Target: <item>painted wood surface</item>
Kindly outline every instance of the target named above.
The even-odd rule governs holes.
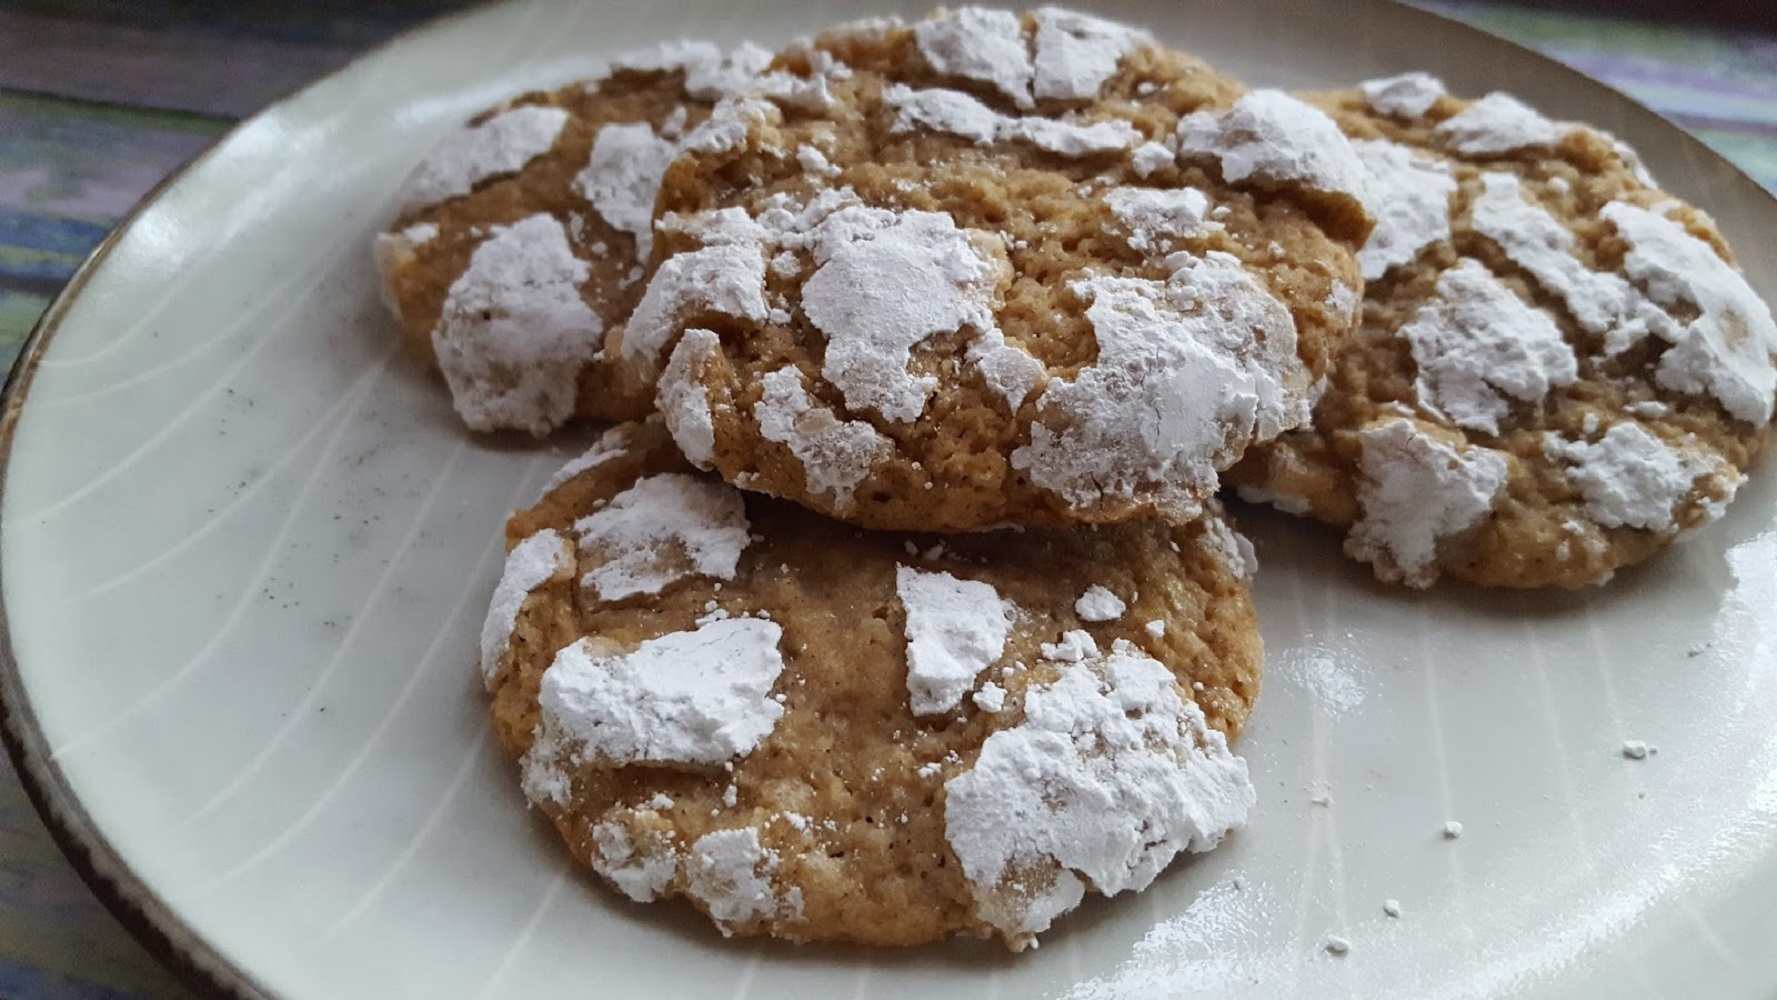
[[[458,3],[423,0],[281,4],[227,0],[63,0],[9,4],[0,11],[0,363],[9,366],[32,324],[89,252],[149,189],[224,133],[232,123],[400,31]],[[1470,0],[1418,0],[1432,8],[1538,49],[1630,94],[1686,127],[1777,192],[1777,35],[1532,10]],[[0,758],[0,999],[181,997],[179,987],[109,916],[59,855],[5,761]]]

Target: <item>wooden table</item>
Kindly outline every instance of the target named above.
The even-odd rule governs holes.
[[[8,366],[39,314],[99,240],[151,187],[225,132],[234,122],[357,54],[456,3],[390,0],[371,5],[335,0],[288,4],[218,0],[61,0],[0,7],[0,360]],[[1543,51],[1636,97],[1703,139],[1777,192],[1777,32],[1691,27],[1526,9],[1466,0],[1417,0],[1422,4]],[[0,759],[0,999],[182,997],[179,986],[115,923],[60,856],[4,759]]]

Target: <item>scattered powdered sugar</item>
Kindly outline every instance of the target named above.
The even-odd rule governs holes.
[[[1338,956],[1346,955],[1352,947],[1350,940],[1342,936],[1334,934],[1327,937],[1324,947],[1328,953]]]
[[[1164,637],[1166,630],[1166,623],[1162,620],[1156,619],[1150,621],[1145,624],[1144,629],[1152,638],[1159,639]]]
[[[605,125],[597,134],[587,166],[576,178],[574,187],[612,227],[632,235],[635,241],[635,257],[644,262],[650,260],[652,249],[652,215],[664,175],[676,152],[676,144],[656,135],[646,122]]]
[[[1202,497],[1216,489],[1218,470],[1236,460],[1250,441],[1269,439],[1309,418],[1308,375],[1296,352],[1296,329],[1289,311],[1231,255],[1214,251],[1202,257],[1180,252],[1167,258],[1173,273],[1167,281],[1097,275],[1072,283],[1073,292],[1089,303],[1086,313],[1097,341],[1097,359],[1071,379],[1052,378],[1037,401],[1038,421],[1032,425],[1030,442],[1011,453],[1012,466],[1029,472],[1032,483],[1059,495],[1077,508],[1148,501],[1166,508],[1169,515],[1195,516]]]
[[[1391,77],[1369,80],[1360,84],[1359,88],[1370,108],[1377,113],[1397,118],[1416,119],[1424,115],[1446,92],[1444,85],[1436,76],[1420,71],[1414,71]]]
[[[851,507],[856,486],[892,454],[892,443],[867,422],[841,419],[807,393],[801,372],[791,365],[769,373],[762,380],[762,393],[753,413],[764,439],[786,445],[803,466],[808,492],[830,495],[836,507],[842,511]]]
[[[1074,611],[1083,622],[1103,622],[1116,620],[1124,614],[1128,605],[1113,592],[1101,585],[1092,585],[1075,601]]]
[[[1458,188],[1448,163],[1418,154],[1402,144],[1384,140],[1354,140],[1352,146],[1370,175],[1368,211],[1376,220],[1375,227],[1358,257],[1366,281],[1378,281],[1393,267],[1412,263],[1424,248],[1451,238],[1450,197]]]
[[[792,887],[780,896],[769,877],[779,865],[779,855],[761,845],[757,830],[750,827],[712,832],[701,837],[690,846],[685,861],[686,893],[705,904],[712,920],[726,936],[739,926],[756,919],[801,917],[802,912],[801,888]]]
[[[1493,172],[1482,174],[1482,192],[1470,206],[1473,229],[1497,244],[1506,255],[1530,273],[1543,288],[1562,298],[1576,321],[1588,331],[1606,336],[1606,353],[1617,354],[1652,331],[1664,334],[1673,330],[1673,319],[1646,299],[1622,275],[1591,270],[1571,254],[1576,238],[1555,216],[1527,200],[1518,177],[1509,173]]]
[[[764,297],[765,260],[757,247],[739,243],[719,243],[670,257],[661,263],[623,331],[619,352],[624,362],[649,378],[656,375],[682,319],[705,311],[754,322],[766,322],[770,311]]]
[[[1573,125],[1552,121],[1509,94],[1494,91],[1439,125],[1434,132],[1447,147],[1462,155],[1481,157],[1502,154],[1524,149],[1554,146],[1574,129]]]
[[[1544,435],[1544,450],[1550,459],[1569,462],[1566,475],[1584,497],[1588,517],[1604,528],[1629,527],[1665,532],[1675,527],[1674,511],[1692,492],[1696,480],[1727,465],[1720,457],[1673,448],[1634,422],[1614,424],[1596,443],[1567,440],[1552,432]]]
[[[1114,75],[1123,56],[1136,48],[1153,44],[1152,38],[1144,32],[1113,22],[1053,7],[1046,7],[1035,11],[1034,94],[1039,99],[1079,100],[1095,97],[1103,83]]]
[[[1443,836],[1447,839],[1457,839],[1462,835],[1464,828],[1463,824],[1458,821],[1451,820],[1445,822],[1442,827]]]
[[[1021,107],[1032,106],[1031,83],[1034,71],[1030,52],[1019,17],[1012,12],[974,7],[964,7],[953,11],[943,10],[915,24],[913,29],[921,53],[935,71],[991,84]]]
[[[1674,344],[1660,359],[1655,379],[1661,386],[1681,392],[1712,394],[1733,417],[1762,427],[1770,419],[1777,385],[1777,325],[1767,304],[1753,291],[1741,273],[1721,258],[1706,244],[1664,214],[1615,201],[1600,211],[1630,245],[1623,264],[1627,274],[1642,285],[1656,303],[1696,311],[1695,319],[1656,331]]]
[[[646,835],[639,841],[628,826],[613,820],[596,824],[591,831],[593,847],[590,859],[593,869],[606,878],[629,898],[638,902],[654,901],[666,893],[678,868],[678,853],[666,835],[655,833]]]
[[[404,212],[470,193],[480,181],[519,171],[534,158],[550,150],[570,116],[565,110],[553,107],[523,106],[500,112],[484,122],[458,130],[441,142],[405,181],[397,197]]]
[[[883,90],[883,100],[899,112],[893,131],[909,131],[918,126],[963,137],[978,145],[1022,141],[1058,155],[1079,157],[1126,150],[1142,141],[1142,134],[1127,122],[1117,119],[1082,124],[1043,117],[1014,117],[1003,115],[964,92],[939,88],[914,89],[902,84],[893,84]]]
[[[506,671],[505,657],[518,616],[530,593],[545,582],[572,571],[575,562],[568,541],[552,529],[543,529],[519,542],[507,555],[501,577],[495,588],[480,635],[480,668],[485,683],[490,690]]]
[[[717,764],[748,753],[772,731],[785,709],[769,695],[784,665],[779,646],[781,627],[758,618],[730,618],[645,641],[629,653],[618,653],[585,638],[560,650],[542,678],[539,694],[541,732],[537,746],[570,762],[615,765],[634,763]]]
[[[1339,126],[1322,111],[1283,92],[1261,88],[1241,96],[1230,109],[1222,112],[1196,111],[1180,119],[1177,129],[1180,157],[1209,156],[1219,161],[1224,179],[1233,184],[1252,179],[1264,182],[1299,184],[1315,190],[1348,195],[1362,204],[1369,204],[1368,173]]]
[[[981,671],[1001,658],[1011,625],[1012,608],[991,585],[977,581],[959,579],[945,572],[925,572],[899,565],[896,575],[897,592],[905,612],[907,680],[913,714],[921,716],[947,713],[957,707]]]
[[[1243,760],[1229,753],[1224,736],[1208,727],[1199,707],[1179,696],[1172,672],[1121,639],[1107,656],[1066,666],[1054,682],[1026,692],[1024,721],[988,736],[973,767],[946,782],[945,834],[970,884],[980,918],[1000,930],[1016,948],[1027,945],[1059,915],[1077,906],[1088,887],[1106,895],[1145,888],[1180,852],[1209,850],[1229,831],[1242,826],[1256,797]]]
[[[827,337],[822,374],[853,410],[873,410],[891,422],[910,422],[917,418],[939,381],[933,376],[914,377],[907,371],[913,347],[930,336],[955,331],[966,325],[982,330],[994,328],[991,299],[999,272],[948,214],[919,211],[902,212],[852,205],[827,214],[808,236],[817,268],[801,288],[802,311]]]
[[[1511,413],[1508,398],[1532,403],[1541,401],[1552,386],[1571,385],[1578,377],[1577,359],[1549,314],[1526,304],[1476,260],[1465,259],[1439,277],[1435,294],[1399,332],[1410,344],[1418,370],[1416,389],[1420,403],[1462,427],[1498,434],[1500,420]]]
[[[581,578],[584,587],[600,601],[614,601],[642,594],[659,594],[668,586],[690,575],[732,580],[740,557],[749,542],[749,525],[740,493],[729,486],[680,473],[666,473],[645,478],[612,499],[608,505],[574,523],[584,562],[590,565]]]
[[[621,426],[607,431],[585,452],[565,464],[552,475],[539,492],[539,500],[547,496],[560,486],[581,473],[604,464],[628,452],[629,431]]]
[[[1423,432],[1406,418],[1393,418],[1360,430],[1361,458],[1357,498],[1363,515],[1352,525],[1344,548],[1354,558],[1373,565],[1379,578],[1423,588],[1436,579],[1436,542],[1468,528],[1486,514],[1506,482],[1508,467],[1504,454],[1474,445],[1461,451]]]
[[[681,337],[660,377],[657,387],[657,405],[668,430],[688,461],[701,468],[709,469],[714,462],[714,419],[702,378],[704,368],[720,351],[719,339],[715,333],[701,329],[689,329]]]
[[[1392,918],[1399,918],[1402,914],[1402,908],[1400,903],[1396,899],[1388,898],[1383,901],[1382,908],[1385,915]]]
[[[431,342],[459,415],[470,428],[482,431],[511,428],[543,436],[573,415],[579,371],[598,351],[604,324],[581,297],[581,287],[591,275],[586,264],[574,256],[561,222],[541,212],[506,227],[500,227],[472,253],[468,267],[449,288]]]
[[[1208,197],[1200,190],[1189,187],[1170,189],[1118,186],[1103,194],[1103,200],[1115,216],[1129,230],[1128,245],[1138,252],[1171,251],[1170,239],[1200,238],[1225,227],[1209,218],[1210,206]]]

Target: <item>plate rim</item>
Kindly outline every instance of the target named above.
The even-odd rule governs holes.
[[[4,592],[5,565],[0,560],[0,741],[28,798],[60,852],[115,920],[184,986],[201,996],[240,1000],[279,1000],[283,997],[226,956],[164,900],[123,858],[74,792],[46,744],[15,653]],[[497,7],[544,3],[550,0],[472,0],[467,5],[433,15],[361,51],[342,64],[303,83],[230,126],[185,163],[153,185],[111,228],[54,296],[23,341],[0,395],[0,508],[4,503],[16,432],[35,375],[50,342],[86,288],[117,247],[168,192],[256,124],[370,60],[453,23],[479,16]],[[1391,9],[1396,17],[1429,19],[1443,30],[1515,51],[1576,85],[1609,93],[1639,114],[1650,116],[1677,134],[1690,151],[1726,168],[1736,181],[1777,199],[1743,168],[1682,126],[1618,88],[1524,44],[1404,0],[1360,0],[1371,9]],[[1065,5],[1088,10],[1099,5],[1096,0],[1062,0]],[[1004,0],[965,0],[990,6],[1022,7]]]

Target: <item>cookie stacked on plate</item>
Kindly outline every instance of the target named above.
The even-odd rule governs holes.
[[[507,524],[509,557],[483,632],[481,661],[501,742],[520,762],[527,799],[554,820],[575,856],[632,899],[685,896],[727,932],[904,946],[967,933],[1025,946],[1087,893],[1142,889],[1179,854],[1207,849],[1243,822],[1254,796],[1244,763],[1228,751],[1257,694],[1262,653],[1249,589],[1255,562],[1215,498],[1226,474],[1249,494],[1351,529],[1347,547],[1386,578],[1424,586],[1440,573],[1507,586],[1590,583],[1719,511],[1765,433],[1777,336],[1703,216],[1658,193],[1620,146],[1496,96],[1467,106],[1421,76],[1324,96],[1251,89],[1135,29],[1066,11],[962,10],[843,26],[776,53],[684,42],[618,58],[600,79],[496,107],[444,142],[412,176],[376,253],[389,300],[417,354],[442,372],[465,424],[544,435],[575,419],[624,420]]]

